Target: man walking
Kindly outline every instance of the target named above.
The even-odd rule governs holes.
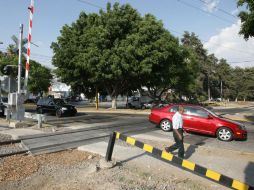
[[[173,135],[175,142],[176,143],[169,147],[167,147],[164,149],[168,152],[171,152],[177,149],[179,149],[178,152],[178,157],[183,158],[184,158],[184,153],[183,136],[183,122],[182,115],[184,111],[184,110],[183,106],[179,106],[178,109],[178,110],[174,115],[172,119],[173,129]]]

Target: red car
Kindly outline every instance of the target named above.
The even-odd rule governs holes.
[[[178,109],[179,105],[181,105],[184,107],[183,122],[183,127],[186,132],[193,132],[215,136],[220,140],[225,141],[230,141],[233,139],[247,139],[247,132],[245,126],[242,124],[219,116],[207,109],[200,106],[184,104],[175,104],[171,105],[161,108],[155,108],[151,110],[151,114],[149,116],[149,120],[153,123],[159,125],[163,131],[168,131],[172,130],[172,118],[175,113]]]

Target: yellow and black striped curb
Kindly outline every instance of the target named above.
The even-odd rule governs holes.
[[[116,133],[116,139],[119,139],[124,141],[128,144],[138,147],[155,156],[156,157],[165,161],[171,162],[187,170],[209,179],[232,189],[243,190],[254,190],[254,187],[234,179],[226,176],[217,172],[206,168],[187,160],[177,157],[172,154],[153,147],[153,146],[146,144],[135,139],[131,137],[126,136],[118,132],[114,132]]]

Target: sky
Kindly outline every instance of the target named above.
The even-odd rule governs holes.
[[[62,27],[66,24],[70,25],[71,23],[76,21],[81,11],[88,13],[98,13],[99,10],[106,7],[107,2],[124,4],[128,3],[142,15],[149,13],[155,15],[155,17],[163,22],[165,28],[169,30],[176,37],[181,38],[184,31],[194,32],[203,43],[209,54],[214,53],[217,58],[225,58],[231,66],[249,67],[254,66],[254,38],[245,41],[238,33],[240,29],[240,22],[238,17],[236,16],[242,8],[237,8],[237,0],[122,0],[118,1],[112,0],[107,1],[103,0],[35,0],[35,10],[34,12],[32,34],[32,42],[38,46],[31,45],[31,58],[52,69],[51,59],[54,51],[50,48],[51,43],[56,41]],[[13,35],[19,36],[19,25],[24,24],[24,37],[28,36],[28,28],[29,14],[28,7],[30,4],[30,0],[0,0],[0,42],[4,42],[0,46],[0,51],[5,51],[9,44],[14,44],[10,37]]]

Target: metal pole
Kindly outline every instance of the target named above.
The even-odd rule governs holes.
[[[30,12],[29,21],[29,27],[28,36],[27,51],[27,55],[26,68],[25,77],[24,90],[27,91],[28,79],[29,69],[30,55],[31,53],[30,46],[32,38],[32,23],[34,22],[32,22],[34,11],[34,0],[31,0],[30,7],[28,8]]]
[[[208,99],[209,103],[211,99],[210,96],[210,78],[209,77],[210,73],[208,73]]]
[[[223,84],[221,79],[220,89],[221,99],[221,101],[223,101]]]
[[[10,76],[12,75],[8,76],[8,89],[10,95],[11,92],[11,83],[12,77]]]
[[[100,109],[99,108],[98,97],[98,88],[96,86],[96,110]]]
[[[20,24],[20,30],[19,45],[19,53],[18,68],[18,93],[22,92],[21,91],[21,71],[22,67],[21,63],[22,49],[23,32],[23,24]]]
[[[113,132],[110,136],[110,138],[108,144],[106,155],[105,160],[108,161],[106,162],[111,161],[112,157],[112,155],[114,147],[116,136],[116,132]]]

